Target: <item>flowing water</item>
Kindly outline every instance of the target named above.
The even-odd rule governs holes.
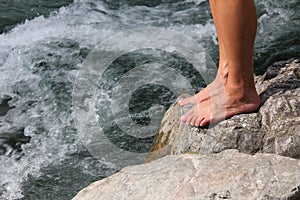
[[[79,70],[89,54],[99,43],[119,33],[137,28],[155,27],[160,28],[167,28],[184,34],[200,44],[216,64],[218,59],[216,32],[211,17],[208,1],[202,0],[129,0],[116,1],[108,0],[98,1],[94,0],[56,1],[27,1],[23,0],[13,1],[0,0],[0,74],[0,199],[70,199],[81,189],[93,181],[106,177],[119,170],[120,166],[115,163],[95,158],[87,149],[78,135],[78,131],[74,121],[72,95],[75,80]],[[287,1],[271,0],[256,1],[259,25],[255,47],[255,71],[257,75],[263,73],[268,65],[275,61],[294,57],[299,58],[300,46],[299,34],[300,18],[300,3],[296,0]],[[141,125],[149,123],[149,114],[147,110],[154,104],[159,104],[168,107],[177,96],[165,88],[157,88],[150,79],[150,86],[144,85],[139,92],[134,93],[129,108],[134,120]],[[158,51],[146,50],[134,52],[126,56],[140,62],[139,56],[145,56],[149,60],[159,59],[157,52],[172,63],[174,59],[180,60],[174,63],[185,63],[178,56]],[[132,142],[139,151],[146,152],[149,148],[151,142],[151,138],[143,140],[142,146],[139,140]],[[108,78],[114,80],[114,76],[119,73],[118,62],[124,62],[121,58],[116,60],[113,73],[106,73]],[[117,143],[128,150],[126,138],[119,137]],[[96,111],[100,116],[109,104],[100,104],[101,109],[96,107]],[[116,127],[112,126],[105,131],[115,132]],[[133,164],[123,159],[122,166]],[[166,94],[157,100],[157,94]],[[152,95],[149,89],[155,90]]]

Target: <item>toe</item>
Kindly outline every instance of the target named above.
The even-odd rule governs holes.
[[[186,123],[189,125],[193,125],[191,124],[193,119],[194,117],[195,119],[194,113],[191,113],[187,118]]]
[[[209,118],[203,118],[200,123],[200,126],[204,127],[205,126],[209,125],[211,121]]]
[[[196,121],[198,117],[198,116],[193,115],[193,116],[190,121],[190,125],[193,126],[197,126]]]
[[[198,116],[198,117],[195,122],[195,126],[200,126],[201,121],[205,118],[201,116]]]
[[[181,117],[181,119],[183,122],[187,122],[187,121],[190,117],[191,116],[193,115],[193,110],[191,109]]]

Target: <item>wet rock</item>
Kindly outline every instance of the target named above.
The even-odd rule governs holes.
[[[226,150],[217,154],[197,155],[195,154],[169,155],[150,163],[127,167],[110,177],[93,183],[89,186],[78,193],[72,200],[124,200],[128,199],[133,200],[165,200],[188,199],[202,200],[203,199],[256,199],[273,200],[293,199],[295,200],[300,198],[300,172],[300,161],[295,159],[290,158],[277,155],[265,154],[257,154],[253,156],[246,154],[240,153],[236,150]]]
[[[8,103],[11,99],[12,101],[12,98],[8,96],[3,96],[5,97],[0,98],[0,116],[5,116],[10,109],[14,108],[13,106],[9,106],[9,103]]]
[[[172,105],[165,115],[161,122],[161,126],[157,132],[148,157],[146,161],[148,162],[169,154],[194,153],[199,153],[203,154],[220,152],[226,149],[237,149],[241,152],[252,154],[259,152],[272,153],[299,159],[300,155],[300,64],[298,60],[290,60],[292,61],[276,63],[268,69],[269,71],[262,76],[256,77],[256,86],[262,100],[261,106],[257,112],[249,114],[240,114],[221,122],[214,126],[209,128],[197,128],[188,126],[180,121],[181,109],[176,103]]]

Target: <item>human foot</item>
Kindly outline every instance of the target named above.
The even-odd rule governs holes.
[[[258,108],[260,104],[260,100],[254,86],[248,87],[242,87],[226,88],[222,87],[218,88],[219,93],[207,99],[200,102],[197,102],[195,106],[188,111],[183,117],[182,115],[182,121],[187,123],[188,125],[195,126],[206,126],[211,123],[215,123],[223,120],[237,114],[253,112]],[[210,93],[214,93],[212,90]]]
[[[220,73],[218,73],[214,81],[208,85],[206,87],[196,94],[190,97],[185,98],[181,100],[178,100],[178,104],[181,106],[183,106],[187,104],[194,104],[202,102],[220,94],[224,84],[225,84],[226,78],[221,78],[221,77]]]

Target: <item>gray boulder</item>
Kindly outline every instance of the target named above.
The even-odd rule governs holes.
[[[170,154],[193,153],[199,153],[203,154],[220,152],[226,149],[237,149],[241,152],[252,154],[259,152],[272,153],[299,159],[300,155],[300,64],[298,60],[290,60],[290,61],[276,63],[268,69],[266,73],[262,76],[256,77],[256,87],[262,100],[261,106],[257,112],[249,114],[240,114],[221,122],[214,126],[209,128],[201,128],[191,127],[181,122],[180,118],[182,111],[179,105],[175,103],[170,108],[165,114],[160,127],[156,134],[150,153],[146,161],[148,162]]]
[[[252,155],[240,153],[236,150],[226,150],[217,154],[199,155],[193,154],[169,155],[147,164],[126,167],[119,172],[107,178],[93,183],[89,186],[78,193],[72,200],[178,200],[182,200],[186,199],[193,200],[212,199],[210,200],[222,199],[245,200],[251,199],[268,200],[272,199],[281,200],[285,199],[296,200],[300,199],[300,161],[295,159],[290,158],[277,155],[265,154],[260,154]]]

